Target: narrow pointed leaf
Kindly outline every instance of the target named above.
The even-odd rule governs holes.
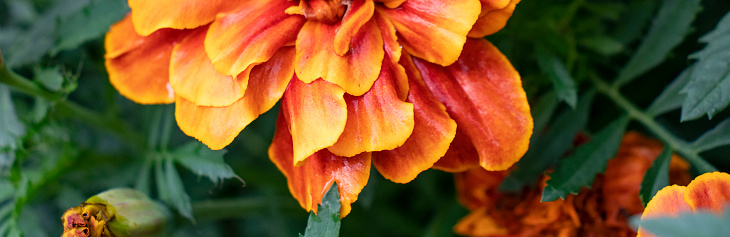
[[[339,213],[340,213],[340,209],[339,194],[337,184],[333,182],[333,184],[325,195],[322,200],[322,204],[318,206],[318,212],[316,215],[312,210],[309,217],[304,237],[335,237],[339,236],[341,221]]]
[[[1,83],[0,85],[0,148],[8,147],[14,149],[16,146],[18,139],[25,134],[26,128],[19,120],[15,112],[14,106],[11,99],[9,88]]]
[[[688,212],[675,217],[646,218],[640,221],[640,227],[657,236],[666,237],[684,237],[688,236],[699,237],[705,237],[726,236],[730,231],[730,209],[726,209],[723,215],[719,215],[715,212],[705,211]]]
[[[541,48],[537,48],[536,53],[538,63],[542,71],[548,75],[552,82],[554,90],[557,92],[559,98],[564,101],[573,108],[575,108],[577,103],[577,90],[573,79],[570,75],[565,66],[556,56]]]
[[[725,145],[730,144],[730,118],[725,120],[720,123],[714,128],[708,131],[691,144],[699,153],[705,151],[721,146]]]
[[[199,142],[195,141],[196,142],[190,142],[177,149],[173,152],[173,156],[176,161],[197,175],[208,177],[214,184],[219,184],[222,180],[232,178],[241,178],[233,172],[232,168],[225,163],[223,156],[227,151],[223,150],[213,151],[206,146]]]
[[[593,182],[596,174],[605,171],[608,160],[614,157],[618,149],[624,132],[629,120],[629,116],[622,116],[601,130],[587,143],[577,148],[574,154],[561,161],[546,183],[547,185],[544,189],[542,195],[542,202],[547,202],[556,200],[559,198],[565,199],[569,194],[577,194],[582,187],[590,187]]]
[[[654,161],[649,169],[648,169],[643,178],[639,195],[643,205],[645,206],[660,189],[669,185],[669,167],[671,160],[672,152],[669,146],[665,146],[662,152]]]
[[[619,73],[617,80],[618,85],[622,85],[627,83],[650,70],[664,61],[668,54],[678,45],[682,42],[684,38],[691,30],[691,26],[696,14],[701,9],[700,0],[664,0],[647,34],[644,38],[636,52],[631,58],[627,64]]]
[[[681,107],[683,102],[685,99],[685,95],[681,94],[681,90],[688,84],[691,78],[692,70],[695,67],[689,67],[682,72],[677,78],[672,81],[652,103],[647,109],[647,113],[653,115],[659,115]]]
[[[192,214],[192,208],[190,198],[184,189],[182,181],[177,171],[171,158],[167,158],[165,161],[165,171],[166,187],[162,187],[162,189],[166,189],[169,194],[169,198],[168,202],[174,206],[181,215],[194,222],[195,221]]]

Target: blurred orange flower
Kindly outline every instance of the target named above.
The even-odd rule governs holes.
[[[351,204],[368,181],[371,161],[385,177],[395,182],[409,182],[421,172],[432,167],[450,171],[461,171],[479,165],[489,170],[504,170],[517,161],[526,151],[532,129],[532,119],[519,76],[510,63],[493,45],[481,38],[504,27],[519,0],[259,0],[255,1],[191,0],[183,2],[170,0],[128,0],[132,13],[112,27],[106,38],[106,64],[111,82],[121,94],[140,104],[175,103],[175,116],[181,131],[198,139],[213,149],[221,149],[231,143],[240,131],[261,114],[269,110],[281,99],[281,107],[275,136],[269,151],[270,158],[285,175],[291,192],[305,209],[314,211],[332,182],[338,182],[343,216],[349,213]]]
[[[648,204],[641,217],[642,219],[647,217],[672,216],[677,216],[683,212],[689,212],[697,210],[707,210],[721,213],[724,208],[730,208],[730,174],[722,172],[714,172],[700,175],[690,182],[686,187],[675,185],[666,187],[657,192],[657,193]],[[638,236],[648,237],[653,235],[640,228]]]
[[[503,179],[508,175],[508,171],[494,172],[477,169],[455,174],[458,200],[472,212],[462,219],[453,229],[457,234],[469,236],[596,236],[635,236],[636,234],[628,225],[627,218],[644,210],[639,197],[641,182],[645,173],[662,150],[662,144],[655,140],[647,138],[635,132],[628,132],[624,137],[616,157],[608,162],[605,174],[598,176],[590,189],[584,189],[577,195],[570,195],[566,199],[549,202],[540,202],[542,190],[548,177],[544,176],[540,182],[540,188],[527,190],[520,194],[499,193],[497,189]],[[685,184],[689,182],[689,164],[676,155],[672,157],[670,168],[670,183]]]

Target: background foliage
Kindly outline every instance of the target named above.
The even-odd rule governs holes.
[[[125,0],[1,0],[0,5],[0,49],[3,59],[0,69],[0,236],[59,236],[62,230],[59,219],[63,211],[104,190],[123,186],[134,187],[163,202],[177,212],[175,236],[294,236],[305,231],[308,216],[289,194],[284,177],[267,158],[267,148],[272,138],[277,107],[251,123],[225,151],[213,151],[181,132],[175,125],[172,105],[138,105],[120,96],[109,83],[104,66],[103,34],[129,11]],[[488,38],[504,52],[521,74],[535,120],[535,129],[529,151],[501,187],[506,191],[518,191],[534,182],[547,169],[555,169],[542,200],[555,200],[588,186],[613,155],[625,130],[637,130],[662,140],[668,145],[664,157],[670,151],[677,152],[692,163],[695,174],[713,170],[730,171],[730,113],[725,109],[730,101],[730,15],[730,4],[722,0],[524,0],[504,30]],[[468,212],[455,201],[452,174],[429,170],[409,184],[393,184],[374,172],[348,217],[343,220],[340,229],[343,236],[450,236],[452,226]],[[642,200],[648,200],[666,181],[667,159],[657,159],[642,185]],[[572,140],[580,133],[592,137],[587,144],[576,148]]]

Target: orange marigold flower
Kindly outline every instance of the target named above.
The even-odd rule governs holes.
[[[243,128],[282,99],[275,137],[269,151],[270,158],[288,179],[290,191],[305,209],[314,211],[332,182],[338,182],[343,217],[368,180],[371,161],[383,176],[395,182],[408,182],[430,167],[451,171],[460,171],[479,165],[489,170],[504,170],[517,161],[526,151],[532,129],[532,119],[519,76],[510,63],[492,44],[481,38],[504,27],[519,0],[257,0],[233,1],[217,0],[159,1],[129,0],[131,14],[112,27],[106,38],[106,63],[111,82],[121,94],[138,103],[176,103],[175,116],[181,131],[198,139],[213,149],[220,149],[231,143]]]
[[[730,208],[730,174],[722,172],[714,172],[712,173],[706,173],[698,176],[687,185],[683,186],[674,185],[663,188],[653,197],[642,214],[641,218],[665,216],[677,216],[684,212],[689,212],[699,210],[707,210],[721,213],[724,208]],[[640,228],[638,232],[638,236],[648,237],[653,235]]]
[[[566,199],[549,202],[540,202],[542,190],[548,177],[543,176],[540,188],[528,190],[520,194],[499,193],[497,189],[502,181],[507,175],[508,171],[492,172],[481,169],[474,169],[455,174],[455,179],[459,201],[472,212],[464,218],[453,228],[457,234],[471,236],[615,236],[633,236],[637,235],[629,226],[627,220],[630,215],[641,213],[644,209],[639,198],[639,193],[642,179],[654,160],[662,151],[662,144],[655,140],[647,138],[635,132],[628,132],[623,139],[616,157],[608,162],[605,174],[598,176],[590,189],[584,189],[577,195],[570,195]],[[670,183],[685,184],[689,182],[689,164],[675,154],[670,162]]]

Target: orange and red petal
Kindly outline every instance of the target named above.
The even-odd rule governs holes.
[[[479,18],[468,33],[468,37],[477,38],[481,38],[495,33],[503,28],[511,16],[516,6],[521,0],[482,0],[482,13]],[[507,6],[503,4],[507,2]]]
[[[497,221],[490,213],[490,209],[486,207],[482,207],[472,211],[455,225],[453,229],[454,233],[465,236],[509,236],[509,230]]]
[[[687,187],[673,185],[664,188],[658,191],[657,193],[650,201],[647,205],[642,215],[641,219],[648,218],[666,216],[677,216],[681,213],[692,211],[692,207],[685,201],[685,194],[687,190]],[[637,237],[644,237],[655,236],[640,228]]]
[[[408,139],[414,129],[414,117],[413,104],[401,101],[396,94],[395,76],[392,63],[385,62],[389,65],[383,67],[379,78],[368,92],[361,96],[344,95],[347,103],[347,121],[346,126],[338,141],[328,149],[333,153],[340,156],[350,157],[363,152],[390,150],[400,146]]]
[[[381,174],[386,178],[394,182],[401,183],[406,183],[416,178],[419,173],[430,168],[445,154],[453,140],[456,130],[456,122],[450,118],[443,105],[435,99],[424,85],[415,78],[412,78],[407,101],[413,104],[414,116],[414,126],[413,131],[403,145],[397,148],[374,153],[373,158],[373,163]]]
[[[308,83],[320,78],[338,85],[344,89],[348,94],[358,96],[362,95],[370,89],[380,73],[381,65],[384,57],[383,40],[376,24],[372,21],[368,21],[352,39],[350,52],[341,57],[334,52],[334,39],[339,25],[331,25],[314,21],[308,21],[302,28],[296,40],[296,65],[295,69],[298,77],[303,81]]]
[[[695,210],[709,210],[717,212],[722,212],[724,208],[730,207],[730,174],[722,172],[715,172],[711,173],[706,173],[697,177],[688,185],[684,195],[684,200]]]
[[[350,44],[352,39],[359,31],[362,26],[372,18],[374,11],[374,3],[370,0],[353,0],[346,13],[341,20],[341,23],[335,32],[333,43],[334,51],[338,56],[344,56],[350,49]]]
[[[408,95],[409,85],[409,76],[406,72],[403,66],[398,63],[401,58],[401,46],[397,39],[395,28],[391,22],[380,14],[375,14],[373,18],[382,36],[384,46],[385,58],[383,67],[390,66],[393,70],[396,82],[396,90],[400,99],[405,101]]]
[[[128,25],[128,20],[124,20],[111,29],[107,35],[106,44],[108,53],[105,62],[111,84],[124,96],[140,104],[151,104],[172,103],[175,99],[175,94],[169,82],[169,68],[171,55],[174,45],[184,38],[190,32],[170,29],[160,30],[146,37],[138,36]],[[131,36],[132,42],[128,44],[120,43],[125,36]]]
[[[286,47],[281,49],[267,62],[256,66],[251,70],[250,77],[251,86],[247,89],[243,97],[229,106],[219,107],[200,106],[181,97],[177,97],[175,114],[178,125],[185,134],[196,138],[214,150],[222,149],[233,141],[236,136],[251,122],[259,116],[273,107],[282,96],[293,76],[293,59],[294,51],[293,47]]]
[[[192,29],[209,23],[213,21],[218,13],[230,10],[241,4],[239,1],[221,0],[189,0],[185,1],[169,0],[156,0],[152,1],[146,0],[129,0],[128,2],[132,12],[132,17],[136,31],[141,35],[148,35],[159,29],[165,28],[182,29]]]
[[[424,59],[429,62],[445,66],[452,64],[459,58],[468,33],[476,21],[480,13],[480,4],[478,0],[457,0],[453,1],[439,0],[408,0],[397,8],[392,9],[379,7],[376,11],[384,15],[393,22],[398,33],[399,41],[405,50],[416,57]]]
[[[337,182],[341,205],[340,216],[344,217],[351,211],[351,203],[356,201],[360,192],[367,183],[370,173],[370,153],[363,153],[353,157],[343,157],[337,156],[324,149],[316,152],[307,158],[305,163],[298,167],[293,165],[293,142],[283,111],[279,116],[273,142],[269,150],[269,157],[287,178],[288,186],[291,193],[304,209],[317,212],[317,204],[321,203],[324,195],[333,183]]]
[[[109,31],[106,35],[104,44],[106,53],[105,54],[105,58],[113,58],[118,56],[140,46],[150,39],[150,37],[145,37],[138,34],[134,29],[131,16],[129,13],[127,16],[118,22],[111,26]]]
[[[211,25],[205,40],[205,49],[215,68],[224,75],[236,76],[251,66],[267,61],[278,49],[293,42],[305,21],[301,15],[289,15],[285,13],[285,9],[293,5],[290,1],[274,0],[258,0],[256,1],[246,1],[240,8],[225,14],[220,14]]]
[[[282,100],[281,109],[293,141],[293,165],[297,167],[303,165],[306,158],[312,155],[316,152],[331,146],[336,143],[340,136],[344,131],[347,120],[347,105],[343,96],[345,91],[337,85],[321,80],[317,80],[308,84],[301,81],[295,78],[291,81],[289,86],[285,92]]]
[[[204,26],[197,29],[173,48],[170,66],[170,83],[177,96],[184,98],[186,102],[201,106],[214,106],[218,107],[229,106],[243,97],[247,86],[249,77],[248,72],[243,73],[234,80],[234,77],[222,74],[214,68],[205,51],[203,42],[204,42],[208,27]]]
[[[456,121],[460,129],[469,137],[479,153],[480,165],[488,170],[503,170],[508,168],[522,157],[527,150],[533,126],[530,110],[519,76],[510,63],[498,49],[484,39],[469,39],[465,45],[465,50],[457,62],[448,67],[443,67],[415,58],[414,63],[431,91],[446,106],[449,113]]]
[[[473,168],[480,167],[479,153],[469,137],[465,133],[461,127],[460,128],[457,122],[457,129],[453,140],[445,155],[434,164],[432,168],[449,172],[462,172]]]
[[[376,2],[380,2],[384,4],[387,7],[393,9],[391,8],[396,8],[400,6],[402,4],[408,0],[373,0]]]

